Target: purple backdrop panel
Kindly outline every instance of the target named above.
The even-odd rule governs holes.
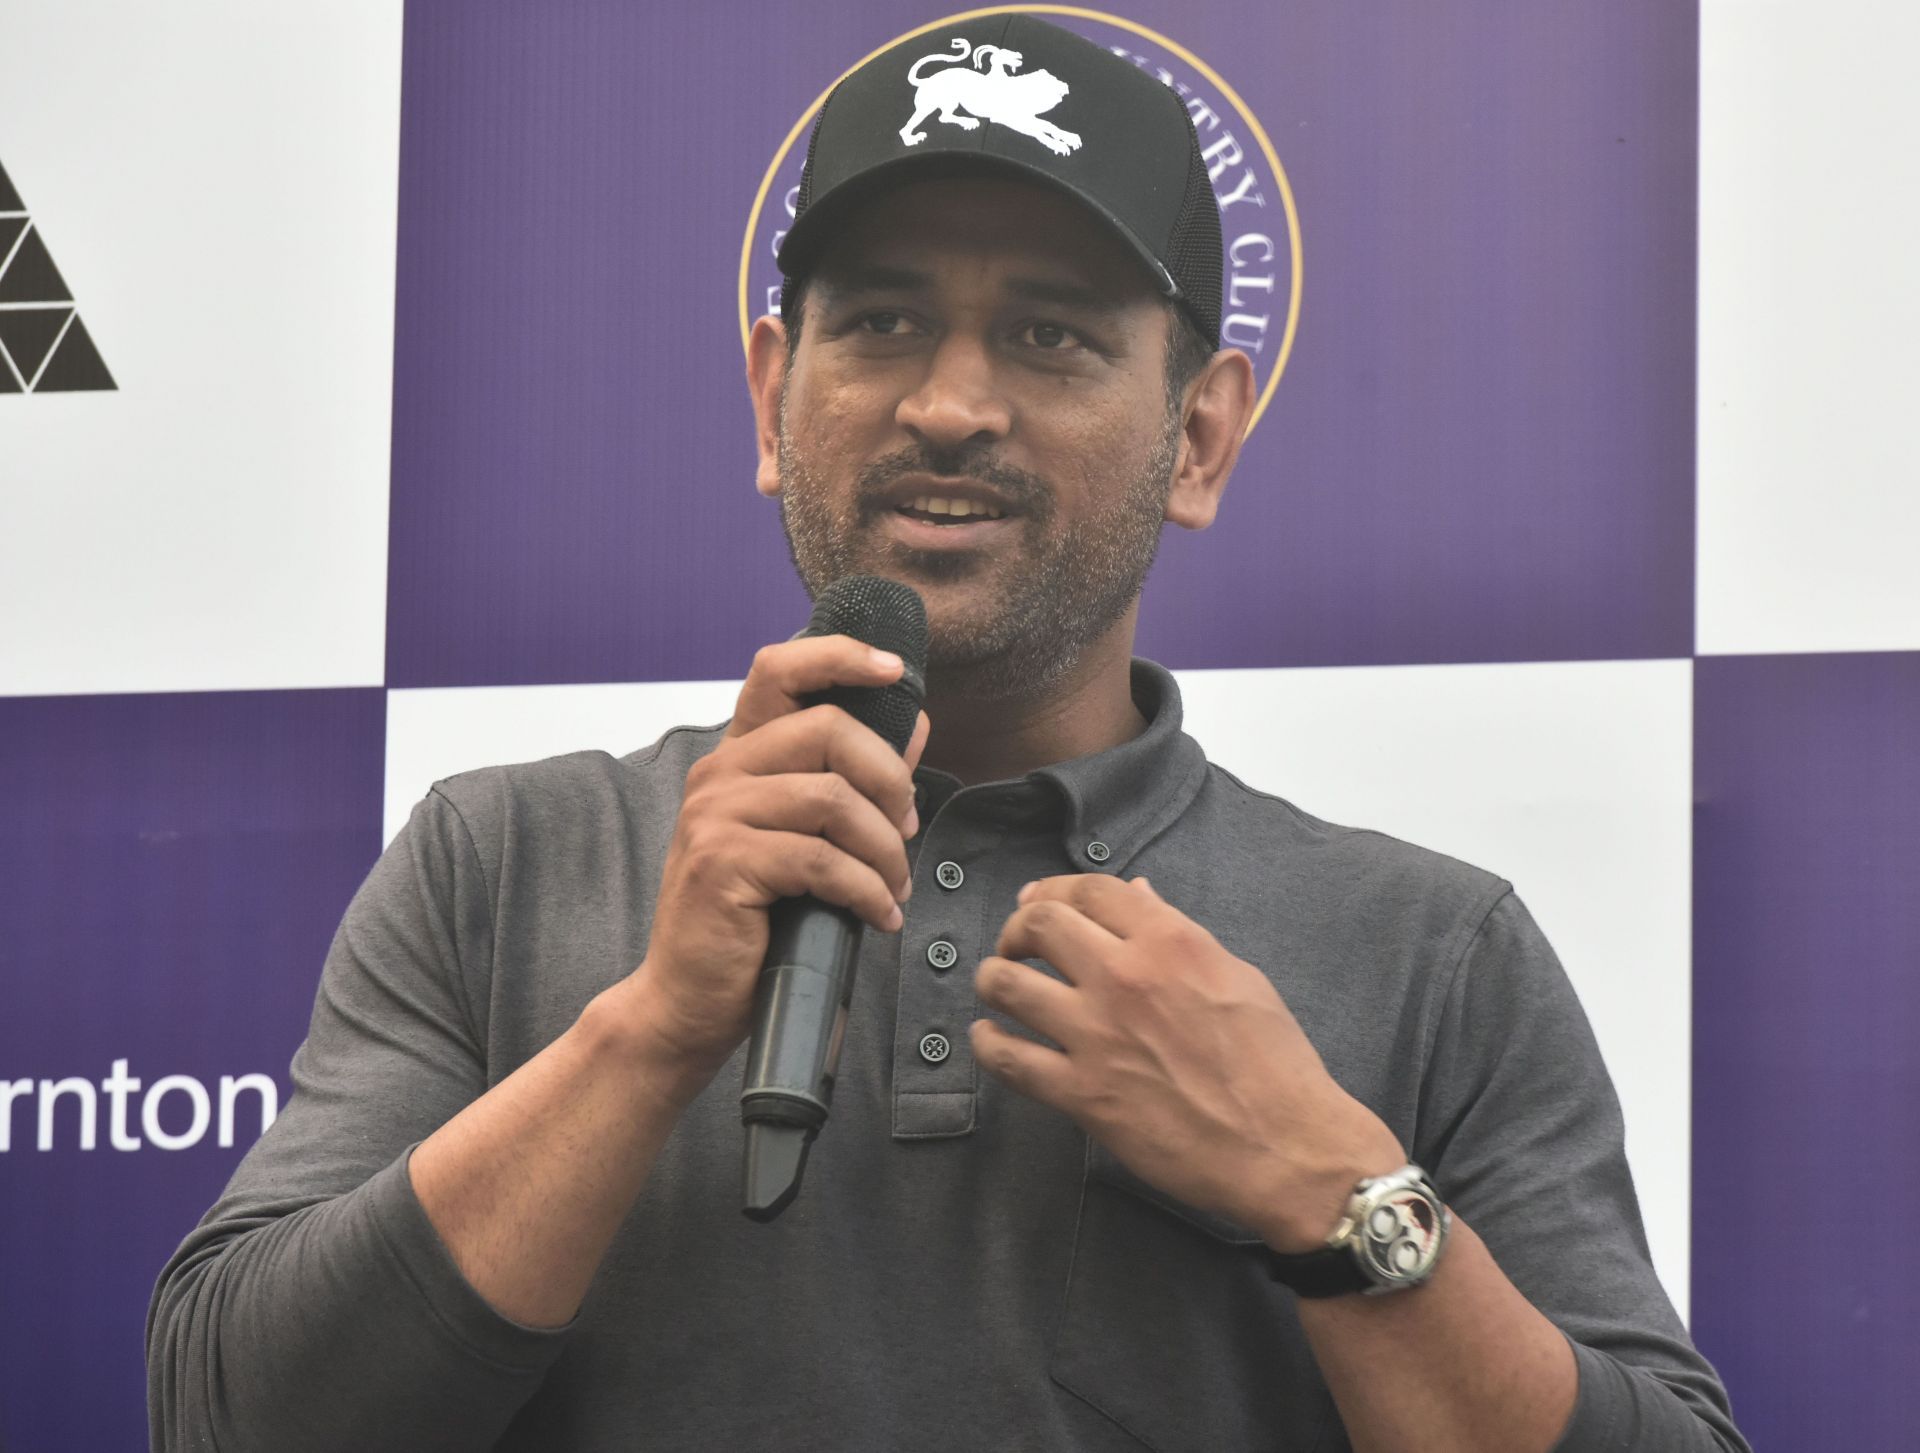
[[[540,5],[415,2],[405,10],[387,684],[392,686],[709,678],[741,674],[775,621],[806,622],[807,605],[786,554],[775,506],[753,491],[754,447],[734,301],[741,240],[759,181],[787,128],[869,30],[846,24],[838,7],[807,7],[808,45],[773,42],[774,17],[727,6],[610,6],[565,0]]]
[[[1691,648],[1696,7],[1662,0],[1588,0],[1570,5],[1200,6],[1157,0],[1124,11],[1216,71],[1261,122],[1296,193],[1303,251],[1301,321],[1287,368],[1245,452],[1218,528],[1193,537],[1172,530],[1143,612],[1142,649],[1178,667],[1686,656]],[[834,7],[540,5],[410,0],[405,17],[388,683],[401,686],[730,677],[807,615],[772,504],[757,495],[736,308],[741,243],[761,180],[788,131],[841,68],[943,10],[874,0]],[[1111,42],[1115,27],[1075,20],[1075,27]]]
[[[1920,1192],[1920,876],[1920,654],[1707,658],[1696,663],[1696,714],[1693,1333],[1725,1378],[1743,1429],[1757,1448],[1910,1448],[1920,1419],[1919,1249],[1897,1226]]]
[[[11,1449],[126,1449],[146,1446],[142,1333],[147,1299],[163,1262],[210,1204],[261,1125],[267,1095],[245,1075],[269,1076],[283,1101],[286,1066],[305,1029],[320,965],[344,907],[380,850],[384,691],[340,691],[0,699],[0,984],[0,1085],[8,1141],[0,1169],[0,1303],[30,1311],[0,1318],[0,1426]]]
[[[1294,183],[1304,240],[1303,311],[1293,357],[1244,452],[1215,528],[1196,536],[1174,529],[1142,612],[1144,652],[1190,667],[1688,657],[1693,649],[1697,7],[1654,0],[1540,5],[1406,2],[1367,6],[1165,7],[1169,22],[1201,33],[1227,79],[1253,101]]]

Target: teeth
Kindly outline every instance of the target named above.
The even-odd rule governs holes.
[[[1003,518],[1001,510],[970,500],[931,496],[922,496],[909,501],[909,508],[935,514],[959,516],[982,516],[992,519]]]

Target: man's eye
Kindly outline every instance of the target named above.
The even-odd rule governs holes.
[[[874,333],[882,335],[892,335],[906,331],[906,321],[902,314],[882,311],[867,314],[860,320],[863,327]]]
[[[1045,351],[1065,351],[1078,344],[1077,338],[1067,327],[1054,323],[1038,322],[1027,325],[1022,334],[1036,347]]]

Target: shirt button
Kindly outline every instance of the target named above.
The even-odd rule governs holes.
[[[964,872],[957,863],[950,861],[942,861],[936,869],[936,879],[942,887],[950,890],[957,889],[964,882]]]
[[[945,940],[936,940],[929,945],[926,956],[928,961],[935,969],[944,971],[952,966],[957,960],[957,950],[953,944]]]
[[[1095,840],[1086,845],[1086,853],[1089,859],[1097,863],[1107,862],[1111,854],[1108,845],[1101,841]]]
[[[930,1032],[922,1037],[919,1043],[919,1050],[924,1060],[931,1064],[939,1064],[949,1057],[951,1049],[950,1043],[944,1035],[937,1032]]]

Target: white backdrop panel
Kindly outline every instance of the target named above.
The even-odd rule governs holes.
[[[1920,9],[1906,0],[1824,0],[1820,5],[1739,0],[1703,0],[1702,17],[1697,649],[1702,654],[1920,649],[1920,510],[1910,424],[1920,389],[1920,276],[1913,263],[1913,241],[1920,224],[1920,136],[1914,124],[1914,57],[1920,53]]]
[[[150,6],[95,0],[0,0],[0,154],[118,386],[117,391],[5,396],[0,410],[0,695],[379,685],[383,679],[402,0],[340,0],[322,7],[221,0]]]
[[[389,843],[432,784],[441,778],[481,767],[530,761],[594,748],[619,757],[646,746],[676,725],[717,723],[731,718],[742,682],[712,681],[497,687],[397,689],[389,691],[383,837]]]
[[[1553,944],[1584,1003],[1622,1100],[1631,1162],[1657,1271],[1683,1317],[1688,1311],[1691,979],[1691,662],[1685,660],[1179,672],[1190,732],[1223,768],[1323,819],[1381,830],[1510,879]]]

